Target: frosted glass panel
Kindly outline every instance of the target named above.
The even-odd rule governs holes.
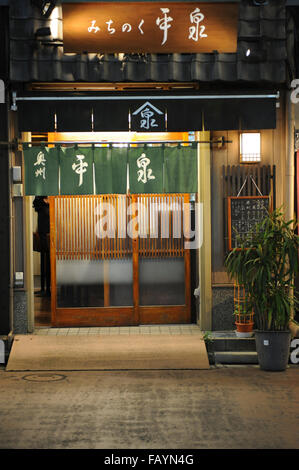
[[[122,259],[120,260],[57,260],[56,268],[57,290],[57,308],[85,307],[126,306],[133,304],[132,293],[132,259]]]
[[[133,306],[133,274],[132,259],[130,258],[128,259],[112,260],[108,260],[108,268],[109,288],[110,306]]]
[[[185,305],[185,275],[184,258],[165,258],[161,259],[155,258],[141,258],[139,261],[139,274],[140,288],[139,292],[140,296],[140,305]]]
[[[57,260],[56,267],[57,289],[57,307],[60,308],[83,307],[104,307],[104,272],[102,260]]]
[[[87,285],[98,284],[104,281],[103,262],[102,260],[57,260],[56,267],[56,273],[57,285]]]

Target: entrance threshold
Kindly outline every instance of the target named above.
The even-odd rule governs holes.
[[[159,325],[142,325],[138,326],[110,327],[71,327],[59,328],[37,327],[35,328],[34,335],[40,335],[38,336],[46,335],[50,336],[55,335],[63,336],[80,335],[134,335],[138,334],[143,335],[147,334],[160,335],[173,335],[188,334],[193,335],[195,334],[202,335],[202,332],[197,324],[182,324],[166,325],[163,324]]]

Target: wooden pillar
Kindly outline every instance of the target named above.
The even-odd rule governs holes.
[[[34,279],[33,256],[33,229],[32,218],[33,196],[24,196],[24,243],[25,251],[24,249],[25,265],[25,286],[27,293],[27,318],[28,332],[31,333],[34,331]],[[22,141],[31,141],[31,133],[22,133]]]
[[[198,265],[198,272],[200,296],[199,311],[199,317],[198,322],[201,329],[206,331],[212,329],[212,278],[211,255],[211,154],[210,143],[198,144],[198,203],[201,205],[199,210],[202,210],[202,225],[196,229],[202,231],[200,238],[202,242],[199,248]],[[202,131],[196,133],[196,140],[201,141],[210,141],[210,131]],[[199,222],[201,218],[198,216]]]
[[[190,319],[191,311],[191,297],[190,293],[191,283],[191,258],[190,249],[185,248],[184,253],[185,275],[185,296],[186,314]],[[185,218],[184,216],[184,234],[189,234],[191,229],[191,221],[190,198],[190,194],[184,194],[184,211],[188,210]]]
[[[132,229],[133,234],[132,243],[132,251],[133,273],[133,324],[140,324],[140,317],[139,306],[140,302],[139,295],[139,243],[138,230],[140,230],[140,212],[136,211],[141,209],[137,209],[137,195],[132,195],[131,199],[129,199],[132,205],[133,211],[131,222],[133,230]],[[137,219],[138,221],[138,229],[137,231],[136,224]],[[136,218],[138,212],[138,219]],[[132,221],[133,219],[135,219],[133,223]]]
[[[294,189],[295,177],[295,148],[294,144],[295,132],[295,120],[294,105],[291,100],[291,92],[287,92],[286,95],[286,171],[285,178],[286,176],[285,193],[285,217],[287,221],[294,218],[294,199],[295,193]]]
[[[50,227],[50,261],[51,283],[51,325],[54,326],[56,325],[56,317],[57,301],[56,278],[56,237],[57,229],[56,225],[55,206],[55,198],[57,202],[59,200],[51,195],[49,198],[49,205]]]
[[[109,307],[110,305],[110,284],[109,267],[110,259],[104,259],[103,261],[104,281],[104,307]]]
[[[286,179],[285,188],[286,192],[285,197],[285,217],[286,221],[292,220],[296,217],[295,210],[295,114],[294,105],[291,99],[292,92],[288,91],[286,94],[286,140]],[[291,318],[294,319],[294,307],[291,310]],[[293,296],[294,292],[294,288],[291,288],[291,295]]]

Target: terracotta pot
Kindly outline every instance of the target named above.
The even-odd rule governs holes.
[[[235,322],[236,326],[237,326],[236,335],[239,337],[251,337],[253,333],[253,330],[254,322],[243,323]]]

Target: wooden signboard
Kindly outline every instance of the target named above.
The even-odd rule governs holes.
[[[261,222],[269,210],[271,209],[270,204],[270,196],[243,196],[241,197],[228,197],[228,240],[229,250],[238,247],[236,236],[236,232],[242,237],[251,231],[257,223]]]
[[[212,52],[216,50],[220,52],[236,52],[237,47],[238,11],[238,3],[233,2],[212,4],[208,2],[169,2],[165,3],[151,2],[100,2],[94,3],[89,2],[85,3],[73,3],[63,4],[63,25],[64,53],[80,53],[84,52],[99,53],[189,53]]]

